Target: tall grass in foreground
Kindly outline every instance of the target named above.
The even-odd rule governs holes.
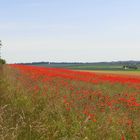
[[[118,82],[112,83],[102,81],[98,83],[100,77],[95,76],[94,83],[79,80],[72,78],[68,78],[66,74],[65,77],[58,73],[57,69],[51,69],[47,72],[42,70],[39,68],[31,68],[25,67],[24,72],[22,70],[24,69],[15,68],[11,66],[4,66],[0,73],[0,139],[3,140],[69,140],[122,140],[140,140],[140,121],[139,123],[140,116],[140,100],[139,83],[134,84],[123,84]],[[86,77],[81,72],[79,76],[76,72],[75,77]],[[73,71],[65,71],[70,75]]]

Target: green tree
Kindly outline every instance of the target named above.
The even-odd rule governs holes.
[[[6,61],[5,60],[0,58],[0,64],[6,64]]]

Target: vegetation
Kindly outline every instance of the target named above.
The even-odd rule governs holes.
[[[0,81],[0,139],[5,140],[103,140],[140,140],[140,125],[139,121],[140,115],[140,78],[136,77],[122,76],[107,74],[100,74],[85,72],[80,72],[63,69],[34,67],[18,65],[5,65],[0,73],[1,74]]]
[[[4,59],[0,59],[0,64],[6,64],[6,61]]]
[[[134,70],[139,71],[140,69],[140,61],[118,61],[114,62],[104,62],[88,63],[84,63],[80,62],[82,63],[72,62],[74,63],[66,62],[58,62],[60,63],[52,62],[37,62],[27,63],[23,63],[26,65],[41,66],[50,67],[61,68],[65,68],[79,70],[104,70],[109,71],[107,70],[118,71],[132,71]]]

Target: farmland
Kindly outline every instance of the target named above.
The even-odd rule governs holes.
[[[56,68],[64,68],[78,70],[96,70],[111,71],[135,71],[139,72],[140,70],[140,62],[138,61],[139,62],[135,61],[137,62],[133,61],[135,62],[131,61],[133,62],[129,61],[123,61],[125,62],[121,61],[123,62],[105,62],[89,63],[53,63],[55,62],[49,63],[44,63],[46,62],[42,63],[44,62],[40,63],[42,62],[38,63],[37,62],[35,63],[29,63],[29,65],[38,66],[52,67],[53,69],[53,67]],[[136,64],[138,68],[137,70],[131,69],[125,69],[127,70],[123,69],[124,64],[125,65],[133,65]]]
[[[140,140],[140,124],[139,120],[140,116],[140,77],[134,74],[125,74],[120,73],[116,74],[111,72],[95,72],[70,70],[62,68],[56,68],[40,67],[20,65],[7,65],[2,68],[1,66],[0,89],[0,139],[29,139],[33,140],[37,139],[66,140],[95,140],[135,140]]]
[[[129,77],[133,76],[140,77],[140,71],[138,70],[126,70],[128,71],[123,70],[119,71],[118,69],[118,71],[112,70],[79,70],[77,71],[90,72],[104,74],[109,74],[122,75],[128,75]]]

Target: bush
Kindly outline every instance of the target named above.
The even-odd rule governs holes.
[[[6,64],[6,61],[4,59],[0,59],[0,64]]]

